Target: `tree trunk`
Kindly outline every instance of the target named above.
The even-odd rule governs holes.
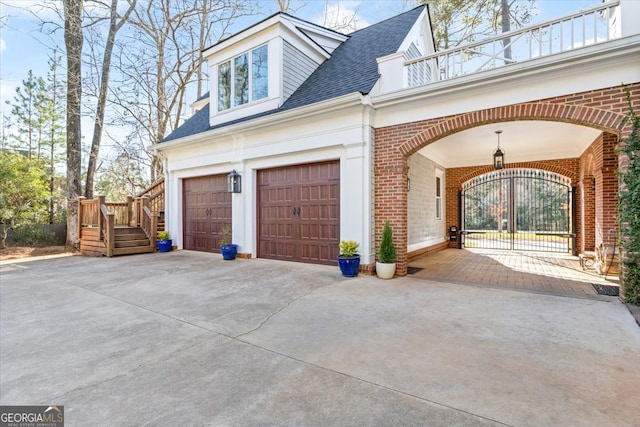
[[[94,129],[91,148],[89,156],[85,188],[85,196],[88,200],[93,198],[95,177],[97,170],[97,165],[103,130],[106,106],[112,56],[116,34],[128,19],[136,4],[137,0],[130,0],[129,8],[123,18],[119,21],[117,20],[118,16],[117,8],[118,4],[118,0],[112,0],[110,10],[110,21],[108,34],[103,57],[96,115],[94,122]]]
[[[81,94],[82,90],[81,79],[81,57],[83,41],[82,23],[83,5],[83,0],[63,0],[65,24],[64,35],[67,60],[67,240],[66,244],[68,248],[77,249],[79,245],[79,238],[77,230],[78,214],[77,198],[81,193]]]

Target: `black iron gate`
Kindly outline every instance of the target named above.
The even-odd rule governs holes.
[[[554,173],[535,169],[503,169],[482,175],[464,183],[461,195],[462,243],[464,247],[530,251],[575,253],[575,238],[572,203],[573,195],[570,179]]]

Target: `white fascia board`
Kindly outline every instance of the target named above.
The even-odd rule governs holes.
[[[327,28],[307,22],[291,16],[285,16],[286,19],[291,22],[302,30],[313,33],[315,33],[323,37],[334,39],[341,43],[347,40],[349,36]]]
[[[402,51],[406,52],[412,42],[417,42],[416,45],[425,56],[432,53],[427,44],[428,39],[426,33],[425,25],[426,17],[426,7],[415,22],[398,49],[398,51]]]
[[[290,43],[295,47],[318,63],[321,63],[330,58],[330,54],[312,39],[303,32],[300,31],[297,27],[286,21],[282,21],[281,26],[283,29],[282,38]]]
[[[306,22],[290,16],[285,16],[286,20],[282,22],[289,22],[314,43],[330,54],[345,41],[349,38],[349,36],[317,25]]]
[[[340,35],[329,30],[323,31],[321,27],[316,27],[283,14],[278,14],[223,41],[203,51],[203,58],[208,59],[215,55],[222,61],[241,53],[258,45],[254,40],[257,37],[262,33],[267,32],[271,34],[270,39],[274,37],[273,33],[281,35],[281,32],[274,29],[283,27],[289,30],[289,33],[295,36],[300,41],[295,45],[304,44],[309,47],[305,50],[312,50],[316,52],[314,56],[321,56],[325,59],[330,58],[330,53],[326,51],[323,47],[307,34],[300,29],[303,28],[307,29],[311,32],[315,32],[325,38],[335,39],[338,43],[342,43],[349,36]]]
[[[612,60],[635,63],[637,72],[636,80],[624,83],[632,83],[638,81],[637,76],[640,72],[640,67],[637,67],[640,50],[640,35],[617,40],[604,44],[587,47],[556,55],[547,56],[536,60],[518,63],[488,71],[440,81],[430,84],[372,97],[372,102],[375,108],[382,108],[413,101],[420,101],[431,100],[435,97],[463,92],[479,87],[502,84],[511,81],[528,79],[534,76],[543,76],[549,82],[549,73],[566,71],[582,73],[585,67],[601,64],[612,71],[616,71],[616,67],[611,65]]]
[[[258,47],[262,45],[267,44],[281,35],[278,24],[258,32],[253,32],[245,38],[244,38],[229,46],[216,52],[215,56],[211,56],[211,55],[204,57],[211,67],[230,60],[235,57]]]
[[[369,97],[356,92],[350,94],[313,104],[285,111],[227,126],[166,142],[153,145],[147,148],[156,154],[163,151],[168,151],[175,148],[181,148],[189,145],[193,145],[210,143],[212,139],[227,136],[249,130],[254,131],[262,127],[281,125],[294,120],[301,120],[312,116],[316,116],[319,112],[326,113],[358,105],[369,105]]]
[[[204,107],[210,101],[210,97],[205,97],[200,99],[199,99],[190,104],[189,106],[196,111],[198,111]]]
[[[276,25],[280,20],[280,13],[272,17],[261,22],[213,46],[203,51],[203,58],[207,58],[220,52],[236,44],[240,43],[244,45],[244,41],[272,26]]]

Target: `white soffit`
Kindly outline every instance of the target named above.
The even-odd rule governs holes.
[[[514,121],[481,126],[462,131],[439,140],[421,149],[419,153],[446,168],[484,165],[491,164],[493,159],[492,155],[496,149],[498,140],[495,130],[502,130],[500,137],[500,147],[505,153],[505,163],[547,160],[579,157],[593,142],[602,131],[584,126],[565,123],[541,121]]]

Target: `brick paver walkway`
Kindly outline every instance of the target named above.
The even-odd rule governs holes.
[[[515,289],[522,291],[583,298],[605,299],[610,297],[598,295],[591,284],[600,284],[618,286],[618,275],[609,275],[606,280],[593,270],[583,271],[577,257],[559,254],[471,249],[447,249],[411,262],[409,266],[423,269],[412,274],[412,277],[417,278],[455,283]]]

